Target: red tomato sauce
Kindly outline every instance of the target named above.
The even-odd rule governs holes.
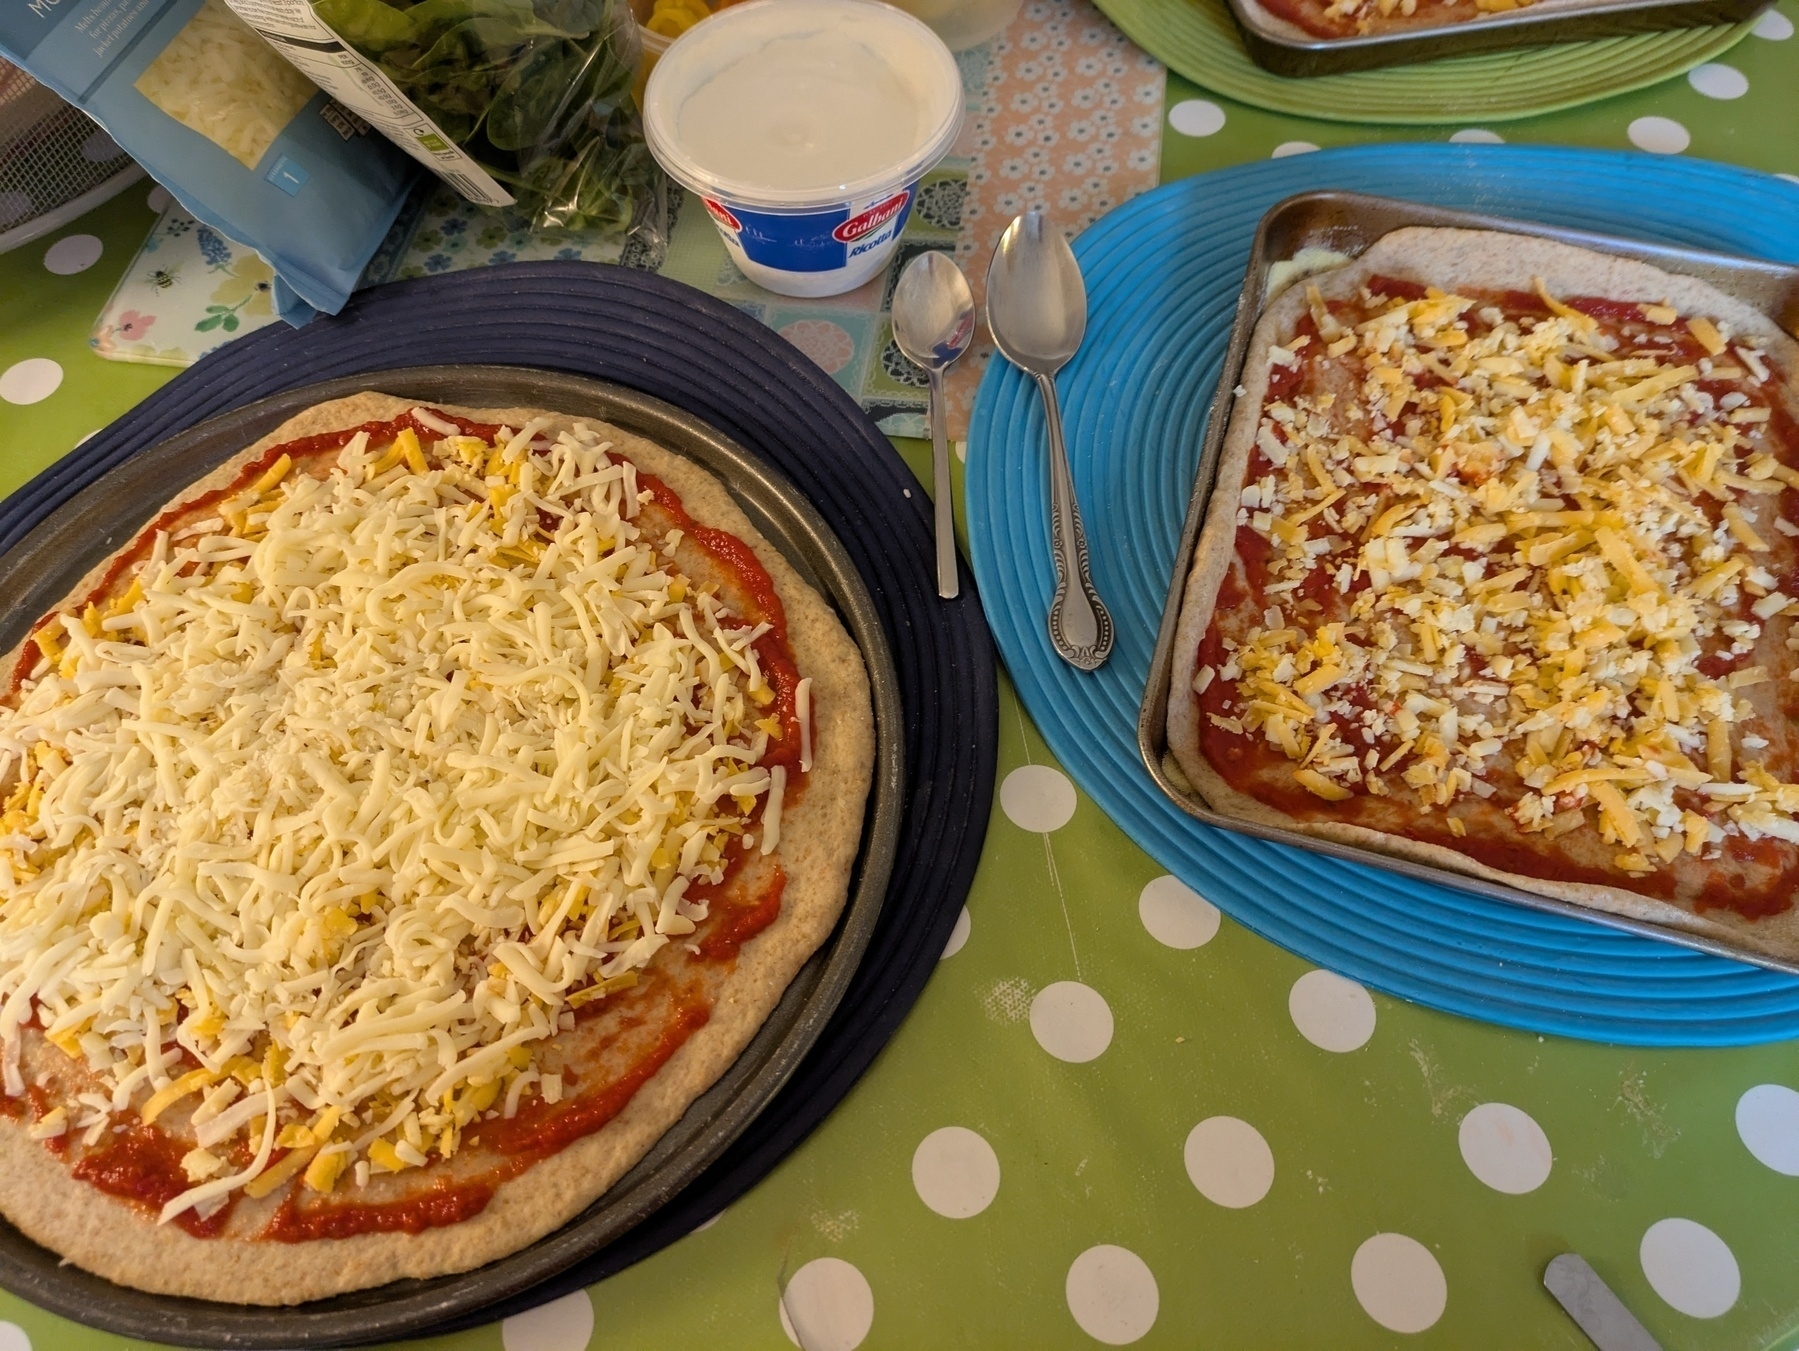
[[[298,1202],[298,1191],[290,1192],[259,1236],[262,1240],[293,1243],[319,1239],[342,1239],[370,1233],[402,1232],[416,1235],[430,1228],[462,1222],[480,1213],[492,1199],[496,1184],[484,1180],[457,1184],[440,1178],[417,1195],[406,1199],[381,1203],[330,1202],[301,1207]]]
[[[180,1166],[187,1147],[156,1128],[132,1122],[126,1129],[106,1136],[100,1148],[86,1153],[73,1165],[72,1175],[106,1193],[155,1212],[192,1186]],[[224,1229],[236,1198],[204,1220],[191,1208],[171,1221],[196,1238],[214,1237]]]

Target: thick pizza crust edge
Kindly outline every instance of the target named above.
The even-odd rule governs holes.
[[[846,901],[874,767],[874,726],[868,681],[859,650],[826,603],[753,526],[716,477],[689,460],[594,418],[553,415],[552,431],[582,421],[607,435],[618,452],[667,483],[696,521],[732,532],[749,544],[770,573],[786,611],[791,645],[802,674],[812,679],[814,765],[798,805],[783,814],[780,857],[788,878],[779,919],[745,945],[708,1022],[683,1045],[613,1121],[500,1186],[490,1204],[471,1220],[414,1234],[394,1233],[289,1243],[195,1238],[71,1177],[64,1165],[14,1121],[0,1119],[0,1211],[28,1236],[89,1271],[125,1285],[159,1293],[246,1304],[291,1304],[407,1278],[426,1278],[468,1270],[519,1250],[573,1219],[634,1165],[734,1062],[768,1017],[796,973],[830,935]],[[421,402],[369,392],[307,409],[175,498],[174,506],[228,483],[267,447],[310,434],[396,416]],[[477,410],[430,402],[428,406],[518,428],[540,410]],[[106,562],[70,593],[79,598],[105,574]]]
[[[1713,938],[1778,958],[1799,959],[1799,908],[1753,923],[1722,909],[1700,913],[1623,888],[1537,878],[1490,868],[1451,848],[1344,823],[1300,821],[1230,786],[1206,759],[1200,746],[1198,700],[1183,686],[1194,667],[1221,585],[1235,558],[1237,495],[1249,462],[1272,369],[1265,353],[1307,310],[1304,280],[1279,295],[1265,310],[1254,331],[1223,444],[1213,491],[1186,583],[1174,643],[1167,720],[1168,749],[1204,801],[1223,814],[1435,866],[1593,909]],[[1684,313],[1727,319],[1735,331],[1770,353],[1788,374],[1787,401],[1799,408],[1799,345],[1752,306],[1694,277],[1670,273],[1651,265],[1552,241],[1491,231],[1409,227],[1382,236],[1352,264],[1308,278],[1327,299],[1350,296],[1375,274],[1457,289],[1528,289],[1539,276],[1551,293],[1670,304]]]

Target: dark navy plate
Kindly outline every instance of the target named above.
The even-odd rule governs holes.
[[[0,650],[87,566],[75,555],[101,557],[196,474],[304,405],[363,388],[473,405],[515,403],[593,411],[670,443],[713,468],[780,549],[834,601],[869,659],[883,741],[855,892],[842,924],[736,1067],[630,1175],[574,1222],[520,1253],[464,1275],[402,1283],[282,1310],[150,1296],[84,1274],[0,1224],[0,1284],[54,1312],[129,1336],[196,1347],[316,1347],[380,1341],[486,1323],[604,1278],[691,1231],[763,1178],[845,1095],[909,1010],[940,954],[973,877],[992,801],[997,732],[992,645],[971,586],[957,603],[937,599],[928,503],[905,464],[849,397],[803,355],[761,325],[701,293],[650,275],[583,264],[527,264],[397,284],[361,294],[341,316],[297,330],[267,329],[212,354],[0,505]]]

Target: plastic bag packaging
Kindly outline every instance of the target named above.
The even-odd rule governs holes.
[[[641,59],[636,21],[623,0],[228,0],[242,17],[311,79],[381,130],[474,203],[497,207],[516,205],[536,229],[567,228],[622,235],[659,234],[665,229],[658,170],[645,145],[631,88]]]
[[[268,259],[295,315],[340,310],[405,200],[417,170],[394,147],[281,58],[219,0],[18,0],[0,7],[0,53],[98,121],[121,147],[174,194],[196,218]]]

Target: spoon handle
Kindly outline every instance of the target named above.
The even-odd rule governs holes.
[[[1058,578],[1047,621],[1052,644],[1063,658],[1080,670],[1095,670],[1109,658],[1113,642],[1113,623],[1091,580],[1086,542],[1067,459],[1058,401],[1053,375],[1040,373],[1035,376],[1044,401],[1048,440],[1051,497],[1052,549]]]
[[[954,532],[952,479],[947,429],[947,418],[942,368],[933,366],[929,371],[930,399],[929,415],[933,447],[933,483],[937,579],[940,598],[955,599],[959,593],[958,564]]]

